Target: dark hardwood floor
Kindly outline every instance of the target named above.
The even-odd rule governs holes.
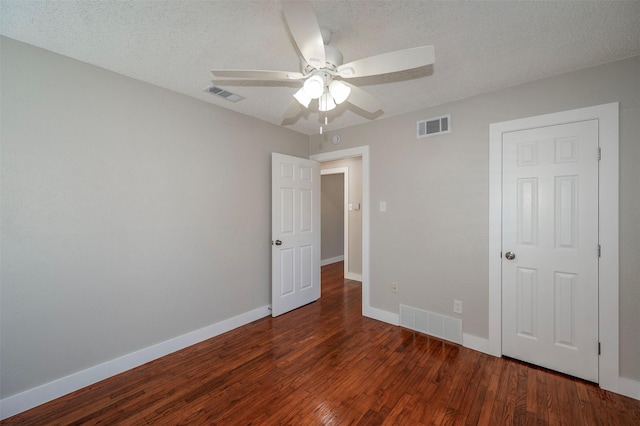
[[[596,385],[509,359],[500,359],[361,316],[361,289],[359,283],[343,279],[341,262],[322,268],[322,299],[278,318],[265,318],[106,380],[5,420],[2,425],[95,424],[143,425],[148,424],[173,425],[438,425],[443,424],[496,425],[640,425],[640,401],[600,390]]]

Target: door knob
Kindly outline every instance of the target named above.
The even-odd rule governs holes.
[[[509,251],[505,253],[505,258],[509,260],[511,260],[515,259],[516,256],[515,253]]]
[[[280,240],[276,240],[275,243],[275,245],[279,246],[282,245],[282,241]]]

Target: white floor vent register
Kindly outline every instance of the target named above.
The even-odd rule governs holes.
[[[459,344],[462,344],[462,322],[460,319],[449,317],[439,314],[400,304],[400,325],[409,329],[433,336]]]

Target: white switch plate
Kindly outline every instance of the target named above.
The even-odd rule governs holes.
[[[453,307],[454,313],[462,314],[462,301],[456,300],[454,300],[454,309]]]
[[[381,201],[379,207],[380,212],[386,212],[387,206],[385,201]]]

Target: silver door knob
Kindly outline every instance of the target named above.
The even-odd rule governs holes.
[[[275,243],[276,246],[278,246],[282,245],[282,241],[280,240],[276,240]]]
[[[511,260],[515,259],[516,256],[515,253],[509,251],[505,253],[505,258],[509,260]]]

